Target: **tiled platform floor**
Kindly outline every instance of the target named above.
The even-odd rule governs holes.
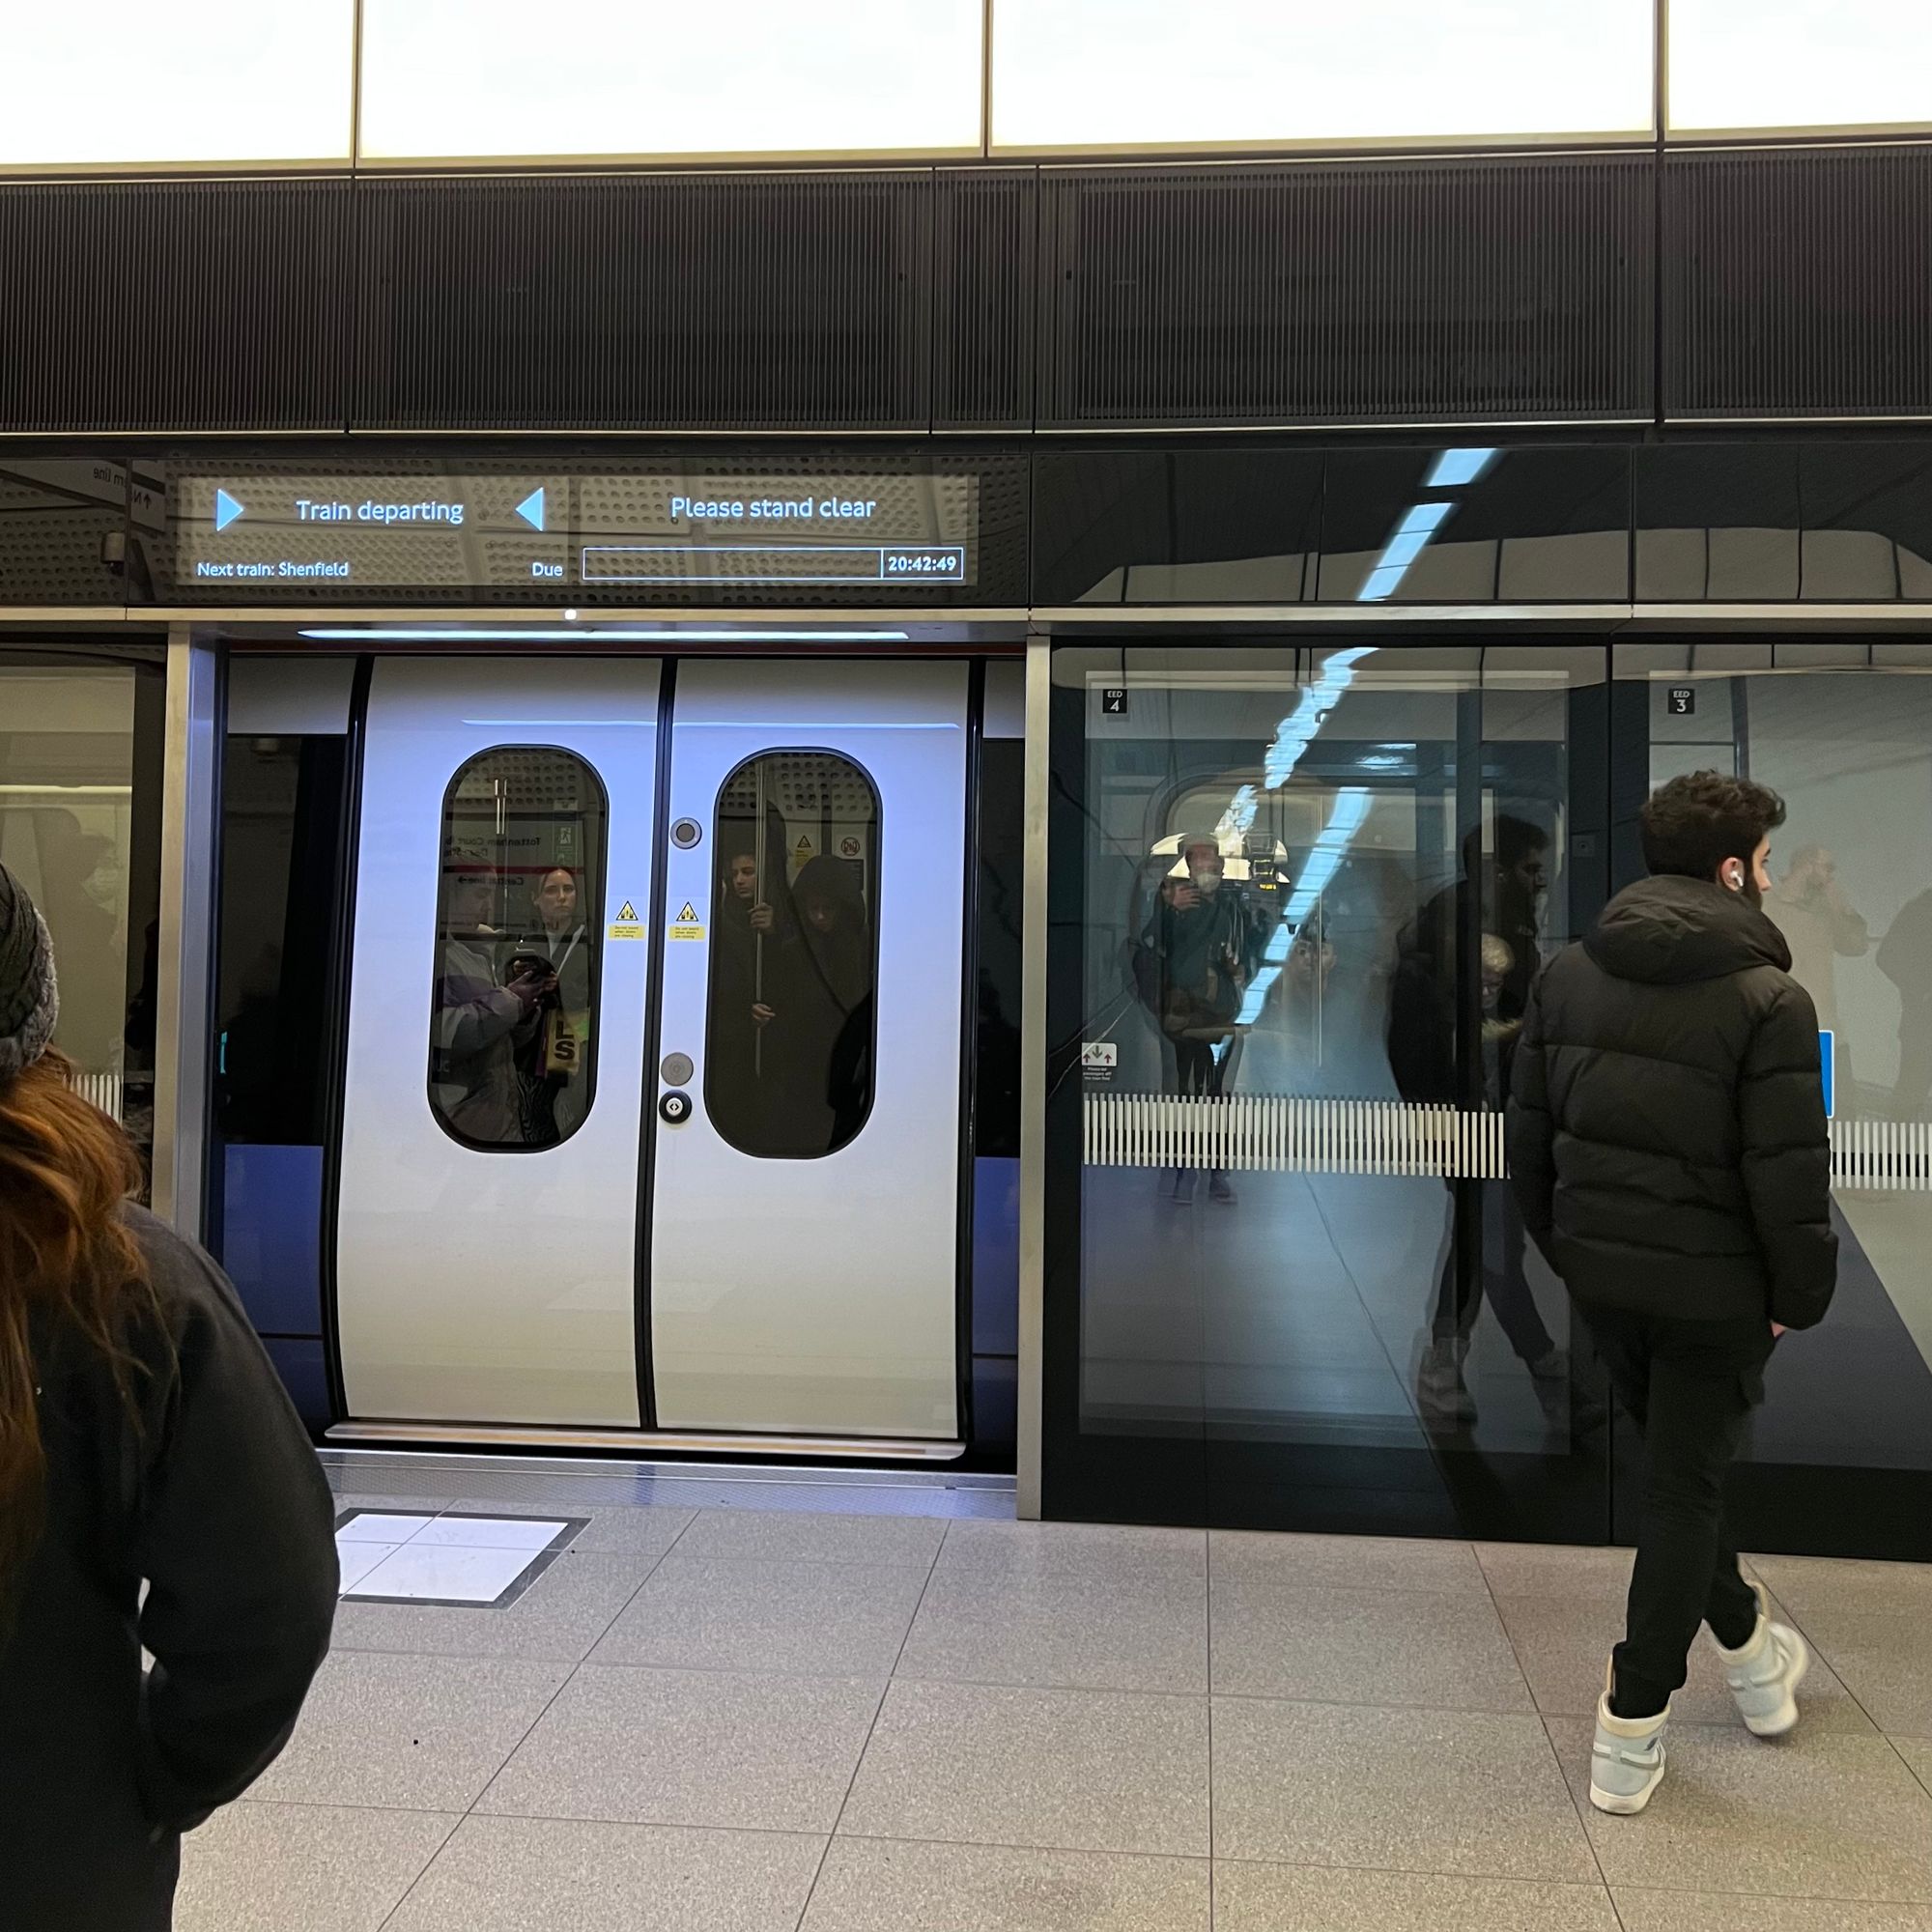
[[[1629,1564],[1623,1552],[1080,1527],[838,1510],[608,1506],[506,1609],[343,1603],[332,1654],[290,1750],[250,1796],[188,1841],[178,1925],[186,1932],[1932,1932],[1932,1568],[1766,1558],[1755,1567],[1818,1653],[1801,1730],[1781,1745],[1748,1738],[1703,1654],[1678,1710],[1670,1779],[1642,1819],[1600,1819],[1583,1802],[1591,1707]],[[500,1494],[448,1506],[516,1511]]]

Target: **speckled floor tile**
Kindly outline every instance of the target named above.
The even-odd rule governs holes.
[[[861,1680],[610,1666],[581,1669],[475,1807],[485,1813],[828,1833],[836,1821],[878,1704],[882,1684]]]
[[[1117,1854],[894,1841],[835,1837],[800,1932],[1209,1932],[1209,1878],[1207,1861],[1139,1857]]]
[[[1613,1895],[1625,1932],[1932,1932],[1932,1906],[1880,1904],[1826,1898],[1794,1898],[1641,1889],[1619,1886]]]
[[[821,1836],[544,1819],[471,1816],[463,1823],[384,1932],[793,1932],[826,1844]]]
[[[1932,1791],[1932,1738],[1918,1738],[1899,1736],[1889,1740],[1928,1791]]]
[[[1267,1583],[1297,1587],[1346,1587],[1436,1593],[1484,1591],[1484,1578],[1469,1544],[1458,1541],[1224,1531],[1212,1531],[1208,1542],[1215,1582]]]
[[[713,1508],[702,1510],[676,1542],[677,1555],[691,1560],[707,1559],[835,1562],[930,1567],[948,1528],[945,1520],[908,1516],[828,1515]]]
[[[916,1566],[742,1560],[700,1560],[672,1555],[663,1559],[593,1653],[592,1662],[881,1678],[891,1673],[925,1583],[925,1574]]]
[[[1214,1838],[1217,1857],[1469,1876],[1489,1876],[1586,1883],[1597,1877],[1588,1847],[1542,1725],[1534,1717],[1332,1706],[1216,1696],[1213,1722]]]
[[[1742,1729],[1672,1723],[1667,1775],[1640,1820],[1603,1816],[1586,1803],[1592,1727],[1586,1720],[1551,1719],[1548,1723],[1579,1804],[1605,1880],[1611,1885],[1932,1903],[1932,1799],[1884,1739],[1800,1732],[1777,1744],[1756,1739]]]
[[[319,1672],[288,1748],[252,1790],[257,1799],[453,1810],[465,1810],[484,1789],[568,1675],[568,1665],[538,1661],[414,1656],[343,1650],[331,1653]]]
[[[243,1802],[224,1808],[184,1839],[182,1872],[173,1920],[175,1932],[377,1932],[459,1822],[456,1814],[336,1806]]]
[[[556,1555],[513,1602],[502,1607],[344,1602],[338,1606],[333,1638],[335,1648],[464,1656],[524,1657],[574,1663],[588,1655],[643,1581],[655,1558],[638,1555],[581,1554],[573,1547]]]
[[[1547,1716],[1593,1717],[1612,1646],[1623,1636],[1625,1612],[1621,1598],[1542,1596],[1513,1597],[1497,1595],[1502,1621],[1540,1709]],[[1673,1715],[1679,1722],[1741,1725],[1713,1649],[1701,1631],[1689,1652],[1689,1680],[1673,1700]],[[1800,1694],[1804,1725],[1811,1729],[1871,1734],[1874,1725],[1815,1650]],[[1789,1622],[1789,1614],[1774,1602],[1773,1615]]]
[[[698,1513],[690,1508],[639,1506],[625,1507],[562,1508],[559,1513],[588,1520],[571,1543],[572,1549],[582,1553],[663,1554],[674,1545]],[[448,1505],[451,1511],[472,1513],[503,1512],[504,1503],[483,1499],[464,1499]],[[518,1514],[533,1514],[534,1506],[518,1505]]]
[[[1222,1859],[1215,1865],[1215,1932],[1620,1932],[1608,1894],[1600,1884],[1566,1885],[1247,1862]]]
[[[1452,1710],[1530,1713],[1535,1707],[1488,1592],[1439,1592],[1421,1602],[1415,1592],[1353,1588],[1288,1588],[1216,1578],[1211,1598],[1213,1689],[1227,1694]]]
[[[1030,1567],[990,1573],[942,1562],[927,1586],[897,1670],[900,1676],[959,1681],[1206,1693],[1208,1686],[1208,1602],[1206,1581],[1177,1569],[1140,1569],[1105,1577],[1066,1571],[1042,1576]]]
[[[1478,1542],[1473,1548],[1487,1583],[1497,1596],[1545,1596],[1622,1603],[1627,1594],[1634,1552],[1629,1548]]]
[[[1205,1699],[1113,1691],[1022,1689],[895,1680],[890,1690],[840,1821],[840,1830],[860,1835],[1200,1857],[1208,1853],[1208,1707]]]
[[[1202,1577],[1207,1574],[1207,1533],[1201,1530],[1065,1522],[959,1522],[951,1525],[940,1561],[943,1568],[967,1568],[981,1576],[1025,1576],[1042,1579],[1134,1577],[1142,1575]]]

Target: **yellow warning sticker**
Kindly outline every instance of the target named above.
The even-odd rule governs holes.
[[[608,936],[611,941],[643,939],[644,927],[636,911],[633,902],[626,898],[612,922],[608,928]]]
[[[668,928],[668,937],[673,940],[694,941],[703,941],[704,929],[693,902],[687,899]]]
[[[631,901],[626,899],[616,917],[620,923],[634,923],[638,922],[638,916]]]
[[[793,848],[793,858],[802,862],[812,857],[815,851],[815,845],[810,835],[801,833]]]

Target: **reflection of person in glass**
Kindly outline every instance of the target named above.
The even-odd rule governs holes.
[[[443,938],[434,998],[432,1078],[438,1110],[444,1123],[467,1140],[487,1145],[518,1144],[525,1137],[516,1059],[518,1046],[534,1032],[538,1006],[555,980],[533,962],[501,984],[497,973],[498,936],[489,923],[495,908],[497,881],[491,866],[475,854],[458,853],[446,877]]]
[[[1508,1093],[1510,1062],[1540,962],[1539,902],[1547,887],[1548,835],[1524,820],[1503,813],[1493,822],[1494,856],[1485,858],[1480,829],[1463,841],[1463,876],[1435,895],[1401,935],[1391,991],[1387,1040],[1391,1069],[1400,1096],[1413,1106],[1497,1109]],[[1466,1428],[1477,1422],[1477,1406],[1463,1376],[1475,1321],[1487,1297],[1514,1351],[1529,1370],[1539,1398],[1551,1414],[1568,1396],[1568,1357],[1552,1339],[1535,1303],[1525,1273],[1526,1231],[1508,1189],[1478,1182],[1483,1235],[1481,1267],[1469,1281],[1461,1280],[1453,1235],[1437,1281],[1434,1314],[1417,1374],[1417,1406],[1425,1427]],[[1459,1073],[1458,955],[1463,923],[1479,918],[1482,1096],[1463,1094]],[[1452,1176],[1447,1181],[1453,1201],[1459,1183]]]
[[[1853,1100],[1849,1044],[1841,1025],[1836,998],[1836,959],[1861,957],[1871,944],[1865,921],[1851,906],[1836,876],[1834,856],[1829,849],[1814,843],[1798,847],[1781,880],[1765,896],[1763,910],[1783,935],[1792,955],[1792,976],[1811,996],[1821,1029],[1833,1033],[1836,1112],[1847,1113]]]
[[[1932,1088],[1932,889],[1908,901],[1893,920],[1878,949],[1875,962],[1899,995],[1898,1067],[1889,1106],[1894,1120],[1918,1120],[1923,1116]]]
[[[558,865],[540,874],[531,899],[537,928],[519,945],[517,958],[533,970],[546,965],[554,982],[536,1005],[537,1023],[520,1044],[519,1065],[522,1078],[526,1140],[532,1145],[551,1145],[568,1136],[582,1120],[585,1106],[583,1075],[591,1004],[591,934],[584,920],[578,878],[570,867]]]
[[[1144,992],[1155,1012],[1162,1033],[1169,1089],[1185,1098],[1219,1098],[1226,1090],[1237,1037],[1236,1020],[1266,939],[1264,923],[1240,885],[1225,880],[1225,861],[1215,838],[1187,836],[1180,841],[1179,873],[1163,878],[1143,942],[1143,957],[1153,969]],[[1172,1199],[1183,1205],[1193,1201],[1197,1177],[1191,1169],[1175,1171]],[[1209,1198],[1230,1206],[1236,1197],[1224,1169],[1209,1174]]]
[[[869,1084],[873,951],[857,867],[845,861],[823,854],[809,861],[793,882],[792,898],[798,917],[797,943],[784,951],[786,1059],[794,1073],[791,1091],[802,1151],[815,1154],[835,1151],[855,1136],[863,1120]]]

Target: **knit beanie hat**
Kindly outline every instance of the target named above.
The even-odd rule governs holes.
[[[45,923],[22,886],[4,866],[0,866],[0,1083],[11,1079],[40,1059],[51,1037],[59,1009],[51,941]]]

